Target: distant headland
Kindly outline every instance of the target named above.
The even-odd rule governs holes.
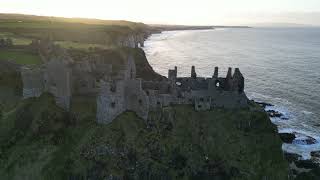
[[[206,30],[222,28],[252,28],[248,26],[219,26],[215,25],[209,26],[201,26],[183,25],[165,25],[153,24],[148,25],[150,26],[156,31],[171,31],[188,30]]]

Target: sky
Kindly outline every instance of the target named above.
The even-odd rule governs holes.
[[[69,17],[80,17],[104,19],[127,20],[147,23],[152,24],[173,24],[196,25],[241,25],[261,23],[290,23],[314,25],[320,25],[320,0],[0,0],[0,13],[17,13],[41,15]]]

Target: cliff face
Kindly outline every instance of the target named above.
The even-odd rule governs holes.
[[[161,81],[162,80],[166,78],[167,77],[162,76],[154,71],[152,67],[149,63],[143,50],[139,48],[134,48],[136,49],[126,49],[132,52],[135,60],[135,61],[137,69],[137,78],[141,78],[145,80]]]
[[[25,100],[18,105],[16,109],[4,114],[0,122],[0,143],[1,147],[0,162],[0,176],[5,179],[220,179],[288,179],[288,165],[282,154],[281,143],[276,131],[276,127],[272,125],[267,115],[263,112],[252,112],[248,110],[242,110],[232,111],[220,109],[204,112],[195,112],[191,106],[179,106],[164,108],[150,114],[147,122],[139,118],[132,112],[125,113],[107,126],[97,125],[94,120],[94,110],[88,109],[87,100],[80,100],[72,105],[72,112],[81,112],[81,116],[70,115],[55,106],[53,99],[50,95],[45,94],[38,98]]]

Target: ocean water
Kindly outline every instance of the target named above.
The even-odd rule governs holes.
[[[156,72],[166,76],[169,68],[178,67],[178,76],[190,76],[191,66],[194,65],[199,76],[209,77],[213,75],[214,67],[219,66],[219,76],[226,76],[227,67],[239,67],[245,78],[245,91],[249,98],[258,101],[266,102],[275,105],[274,107],[268,107],[283,113],[290,120],[283,120],[276,118],[272,118],[272,122],[276,124],[280,132],[293,132],[297,135],[299,139],[306,139],[308,136],[317,139],[318,143],[311,145],[306,145],[302,143],[283,144],[282,148],[286,151],[301,154],[305,159],[310,158],[310,152],[320,150],[320,29],[316,28],[253,28],[249,29],[223,29],[192,31],[178,31],[164,32],[160,34],[154,34],[146,41],[144,50],[150,63]]]

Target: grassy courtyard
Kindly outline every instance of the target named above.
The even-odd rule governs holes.
[[[41,60],[39,56],[35,54],[29,52],[23,51],[13,50],[9,50],[3,49],[5,50],[0,50],[0,61],[3,60],[8,60],[16,63],[22,65],[34,65],[41,64]]]

